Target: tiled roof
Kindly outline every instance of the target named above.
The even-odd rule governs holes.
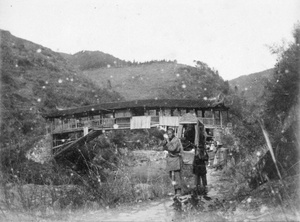
[[[212,101],[191,100],[157,99],[158,100],[152,99],[147,100],[140,100],[126,101],[114,102],[99,104],[92,105],[69,109],[64,110],[60,110],[50,113],[44,115],[45,118],[52,118],[72,115],[77,114],[91,112],[89,113],[109,112],[115,110],[127,109],[132,108],[189,108],[199,108],[204,109],[215,108]],[[224,110],[229,108],[223,106]]]

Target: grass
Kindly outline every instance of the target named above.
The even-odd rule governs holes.
[[[26,185],[15,188],[21,194],[23,198],[19,207],[8,211],[6,207],[0,216],[0,219],[8,221],[16,221],[22,219],[22,221],[73,221],[77,218],[81,219],[90,217],[95,219],[96,215],[105,214],[105,209],[111,209],[123,204],[130,205],[140,201],[146,201],[150,199],[158,199],[167,195],[172,189],[168,176],[164,169],[165,162],[162,160],[150,162],[144,162],[131,168],[124,165],[119,166],[118,171],[111,171],[107,182],[97,182],[102,185],[97,187],[97,192],[102,194],[99,201],[92,201],[86,200],[81,206],[77,208],[73,205],[67,204],[61,208],[56,208],[58,202],[63,203],[63,200],[72,200],[74,204],[77,200],[79,190],[74,189],[70,189],[69,192],[57,190],[58,186],[48,186],[49,198],[51,194],[61,200],[47,203],[47,198],[43,199],[43,195],[47,194],[45,186],[30,186]],[[258,189],[254,190],[248,190],[243,194],[244,189],[240,187],[238,192],[230,192],[231,199],[226,199],[226,205],[229,201],[233,201],[232,205],[236,206],[239,210],[232,210],[233,207],[227,210],[222,208],[212,208],[209,212],[195,211],[185,212],[185,214],[175,213],[174,221],[211,221],[252,220],[267,219],[269,221],[291,221],[294,217],[295,212],[285,200],[289,197],[285,191],[291,192],[297,188],[297,178],[286,178],[286,187],[282,187],[277,181],[271,181],[265,184]],[[247,180],[242,176],[238,176],[233,181],[232,174],[241,175],[246,168],[230,163],[220,172],[222,176],[221,180],[225,180],[229,183],[233,190]],[[183,172],[186,181],[193,182],[190,166],[185,166]],[[30,204],[34,199],[40,197],[39,207]],[[81,190],[85,196],[91,194],[86,190]],[[262,204],[267,210],[261,213]],[[294,202],[294,206],[299,210],[299,205]],[[235,168],[236,172],[231,174],[230,172]],[[247,201],[250,196],[252,201]],[[111,219],[115,211],[113,209]],[[284,207],[283,212],[280,206]],[[115,212],[120,212],[121,208]],[[68,195],[63,198],[64,194]],[[84,214],[88,216],[83,217]]]
[[[111,83],[112,89],[118,92],[125,97],[126,100],[143,99],[149,99],[150,94],[152,99],[153,99],[163,93],[165,89],[172,85],[176,80],[177,69],[184,66],[179,64],[173,63],[156,63],[158,64],[144,65],[131,67],[100,69],[85,71],[82,73],[87,77],[91,79],[101,87],[103,88],[107,88],[109,80]]]
[[[257,152],[252,155],[248,155],[245,159],[236,164],[233,162],[228,162],[227,167],[224,167],[222,171],[222,179],[231,181],[231,191],[227,197],[228,201],[232,201],[240,211],[245,211],[245,215],[240,215],[235,213],[236,217],[248,217],[252,220],[263,218],[267,221],[294,221],[297,217],[299,220],[300,202],[299,175],[287,176],[283,178],[270,180],[267,175],[264,182],[257,187],[250,186],[252,182],[251,178],[256,177],[261,169],[256,169],[259,158]],[[263,154],[269,148],[265,146],[257,150]],[[267,213],[263,210],[262,206],[266,209]],[[253,215],[249,216],[252,211]],[[269,213],[272,209],[273,213]]]
[[[73,211],[83,209],[91,209],[98,210],[102,208],[113,208],[123,203],[129,203],[159,198],[166,196],[172,188],[167,174],[164,170],[164,161],[142,163],[142,166],[130,167],[123,163],[125,158],[121,161],[120,159],[117,170],[112,170],[106,169],[106,178],[103,182],[98,174],[91,171],[89,175],[79,178],[83,181],[81,185],[73,185],[70,179],[70,184],[66,184],[58,186],[52,185],[40,185],[28,184],[24,181],[18,180],[8,183],[8,180],[3,180],[1,189],[2,191],[1,205],[6,210],[12,211],[25,212],[43,217],[54,215],[64,211]],[[61,178],[65,181],[65,178]]]

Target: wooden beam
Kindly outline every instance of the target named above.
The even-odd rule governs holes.
[[[223,121],[222,116],[222,112],[220,111],[219,110],[220,114],[220,121],[221,129],[223,127],[222,123]]]
[[[70,144],[64,144],[63,148],[55,153],[53,154],[53,158],[54,158],[61,154],[67,150],[73,148],[77,146],[82,145],[91,141],[97,137],[101,134],[102,134],[102,130],[92,130],[86,135],[74,141]]]
[[[73,142],[74,141],[72,141],[59,145],[52,147],[52,149],[57,149],[61,147],[65,146]]]

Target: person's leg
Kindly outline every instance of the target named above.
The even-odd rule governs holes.
[[[201,176],[202,180],[202,186],[205,187],[207,186],[207,179],[206,174],[204,174]]]
[[[172,182],[173,180],[174,182],[174,171],[169,171],[169,176]]]
[[[195,179],[195,190],[197,194],[197,195],[201,195],[202,186],[201,185],[201,175],[198,173],[194,175]]]
[[[175,191],[175,194],[180,195],[181,193],[182,183],[181,172],[180,170],[176,170],[175,172],[174,170],[174,179],[175,183],[174,187]]]
[[[201,186],[203,190],[204,194],[207,194],[208,190],[207,189],[207,179],[206,174],[202,174],[204,175],[201,175],[202,186]]]
[[[198,187],[200,184],[200,176],[197,174],[194,175],[195,183],[195,187]]]
[[[169,171],[169,177],[171,181],[171,183],[174,189],[174,193],[176,194],[176,185],[175,176],[175,172],[173,171]]]

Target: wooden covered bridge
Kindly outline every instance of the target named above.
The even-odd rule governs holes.
[[[148,129],[152,127],[161,127],[165,129],[169,127],[178,128],[179,124],[179,117],[187,113],[192,113],[204,124],[207,131],[208,137],[213,138],[217,135],[213,131],[223,129],[229,124],[228,113],[229,108],[222,104],[213,105],[211,101],[187,100],[151,99],[153,100],[140,100],[128,101],[105,103],[63,110],[59,110],[45,115],[48,123],[47,129],[52,136],[52,144],[54,156],[56,156],[68,149],[89,142],[104,132],[108,130]]]

